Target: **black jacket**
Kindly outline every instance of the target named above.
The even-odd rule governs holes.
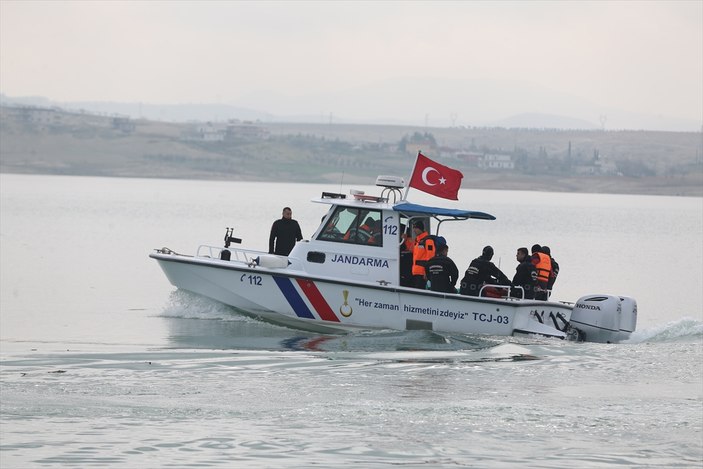
[[[559,265],[555,259],[550,257],[551,261],[551,265],[552,267],[549,281],[547,285],[547,287],[550,291],[552,289],[555,282],[559,273]]]
[[[458,279],[459,272],[457,267],[451,258],[441,254],[437,254],[424,264],[427,272],[427,277],[430,281],[430,287],[432,291],[452,293],[456,293],[455,285]]]
[[[480,256],[472,261],[461,282],[460,293],[464,295],[478,296],[481,287],[486,283],[491,284],[509,285],[510,281],[501,270],[490,261]]]
[[[534,299],[534,288],[537,284],[537,271],[529,256],[516,267],[516,272],[511,285],[517,287],[522,287],[524,291],[524,298],[529,299]],[[518,289],[511,289],[511,296],[521,298],[523,293]]]
[[[293,219],[282,218],[275,221],[272,225],[269,240],[269,253],[286,256],[291,252],[296,242],[302,240],[302,235],[300,227],[297,221]]]

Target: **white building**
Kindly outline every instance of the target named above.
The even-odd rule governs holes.
[[[499,154],[485,154],[482,159],[480,163],[480,167],[486,169],[507,169],[512,170],[515,166],[511,155]]]
[[[197,126],[193,131],[182,134],[181,139],[185,141],[219,142],[224,141],[226,134],[226,129],[220,126],[216,126],[210,123]]]

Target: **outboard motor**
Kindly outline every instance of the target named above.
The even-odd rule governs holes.
[[[579,299],[574,306],[570,320],[570,330],[579,340],[593,342],[612,343],[628,339],[631,333],[635,330],[637,319],[637,304],[633,298],[610,295],[587,295]]]
[[[620,340],[625,340],[630,337],[631,333],[635,331],[637,322],[637,303],[635,299],[630,297],[620,297],[622,310],[620,329],[620,331],[623,336]]]

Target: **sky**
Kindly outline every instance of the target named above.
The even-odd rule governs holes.
[[[0,0],[0,92],[10,97],[42,96],[58,102],[99,101],[164,104],[211,103],[234,105],[281,115],[303,114],[360,119],[400,119],[474,125],[523,113],[542,113],[568,116],[604,125],[637,127],[637,122],[666,122],[700,131],[703,120],[703,1],[499,1],[495,2],[387,1],[268,1],[62,1]]]

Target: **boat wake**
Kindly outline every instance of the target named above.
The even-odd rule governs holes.
[[[236,309],[224,304],[199,295],[196,295],[183,290],[178,289],[171,293],[168,302],[159,316],[167,318],[221,321],[240,321],[245,322],[256,321],[256,319],[238,313]]]
[[[681,342],[700,341],[703,337],[703,322],[689,317],[685,317],[675,321],[673,321],[666,324],[643,330],[634,332],[631,336],[629,340],[623,341],[623,343],[663,342]]]

